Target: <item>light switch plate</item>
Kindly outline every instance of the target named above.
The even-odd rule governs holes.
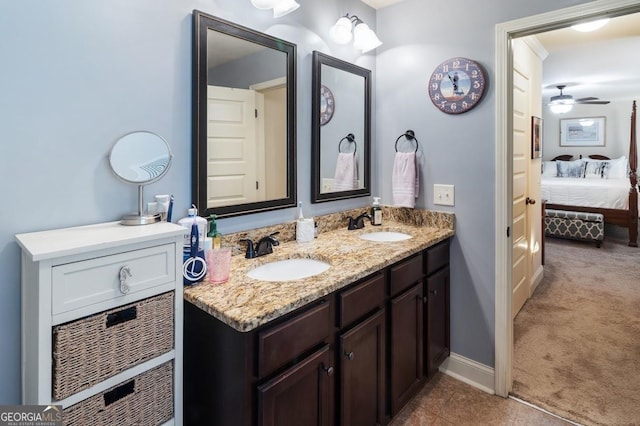
[[[454,206],[454,185],[434,184],[434,204],[439,205]]]

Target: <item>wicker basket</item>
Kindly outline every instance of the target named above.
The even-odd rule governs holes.
[[[139,364],[169,351],[174,347],[174,292],[166,293],[60,325],[53,327],[53,336],[52,395],[55,400],[60,400],[96,384],[135,365]]]
[[[174,417],[173,394],[174,387],[173,368],[173,362],[170,361],[147,371],[104,392],[88,398],[63,410],[63,425],[99,425],[103,426],[140,425],[157,425],[162,424]]]

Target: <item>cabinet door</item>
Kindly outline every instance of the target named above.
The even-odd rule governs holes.
[[[423,365],[424,361],[423,350],[424,340],[423,325],[424,321],[423,314],[423,286],[421,281],[409,290],[391,300],[390,307],[391,312],[390,333],[390,369],[391,416],[395,415],[420,388],[424,380],[424,374]]]
[[[353,426],[364,425],[369,426],[383,423],[385,411],[384,407],[385,393],[385,310],[382,309],[339,337],[340,379],[340,424]]]
[[[427,302],[426,325],[427,335],[425,345],[425,352],[427,375],[430,377],[435,373],[440,365],[449,354],[450,343],[449,332],[449,286],[450,272],[448,266],[427,277]]]
[[[265,426],[298,426],[302,425],[309,426],[320,425],[327,426],[331,424],[330,418],[331,376],[333,372],[328,344],[319,350],[305,359],[266,383],[258,387],[258,424]]]

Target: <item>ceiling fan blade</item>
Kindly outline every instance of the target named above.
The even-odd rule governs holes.
[[[580,98],[575,100],[575,102],[590,101],[597,100],[600,98],[594,97],[587,97],[583,98]]]
[[[576,101],[576,103],[585,104],[602,104],[600,105],[608,104],[611,102],[609,101],[600,101],[597,100],[593,101]]]

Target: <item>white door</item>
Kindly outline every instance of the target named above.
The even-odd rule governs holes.
[[[530,134],[529,125],[530,116],[529,111],[529,79],[519,71],[514,63],[513,118],[513,219],[512,239],[513,243],[512,259],[513,263],[512,272],[512,317],[515,317],[529,296],[528,275],[528,244],[527,231],[528,227],[527,216],[527,206],[526,202],[528,183],[527,173],[529,157],[529,138]]]
[[[236,204],[242,204],[258,201],[261,189],[257,177],[257,150],[259,133],[256,124],[256,105],[263,103],[258,100],[261,95],[252,90],[212,86],[208,86],[207,119],[207,158],[207,208]]]

